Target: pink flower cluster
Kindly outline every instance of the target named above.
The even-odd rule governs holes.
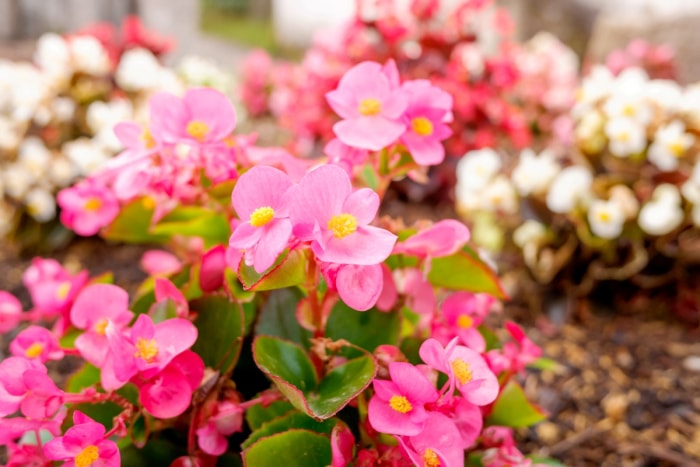
[[[671,46],[665,44],[657,45],[652,44],[642,39],[634,39],[627,44],[624,48],[614,50],[608,54],[605,60],[605,65],[614,75],[618,75],[626,69],[636,67],[644,69],[648,74],[650,79],[664,79],[677,80],[678,73],[675,52]]]

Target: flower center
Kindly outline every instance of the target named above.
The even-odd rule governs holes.
[[[434,130],[432,122],[428,119],[424,117],[417,117],[411,120],[411,124],[412,130],[417,134],[421,136],[428,136],[432,135]]]
[[[474,323],[473,319],[468,315],[463,314],[459,316],[456,323],[458,327],[463,329],[467,329],[472,327]]]
[[[605,211],[602,211],[598,213],[598,217],[601,222],[606,223],[610,222],[612,219],[612,217],[609,212]]]
[[[67,297],[71,289],[71,283],[67,281],[62,283],[57,287],[56,292],[56,298],[60,300],[65,300]]]
[[[344,213],[335,215],[329,220],[327,225],[328,229],[332,231],[335,238],[341,239],[353,233],[357,230],[357,218],[351,214]]]
[[[108,324],[108,320],[104,318],[102,318],[96,322],[93,327],[93,329],[97,334],[101,335],[105,335],[106,331],[106,328]]]
[[[379,114],[381,112],[382,108],[381,102],[377,99],[373,98],[364,98],[359,102],[358,110],[361,115],[367,116],[371,116]]]
[[[43,344],[36,342],[30,346],[26,349],[25,354],[27,358],[35,358],[37,357],[43,352],[44,348]]]
[[[98,198],[94,197],[90,197],[85,203],[84,206],[84,210],[89,211],[94,211],[92,212],[99,210],[102,206],[102,201]]]
[[[424,467],[440,467],[440,462],[439,458],[435,452],[432,448],[427,448],[423,454]]]
[[[459,381],[461,385],[465,384],[472,381],[473,375],[469,363],[468,363],[461,359],[456,359],[451,362],[451,367],[453,372],[455,376]]]
[[[250,217],[250,223],[255,227],[260,227],[265,225],[270,222],[273,218],[275,213],[272,207],[267,206],[263,206],[254,210]]]
[[[617,139],[621,142],[627,142],[630,140],[630,136],[629,132],[625,131],[619,133]]]
[[[206,136],[209,131],[209,128],[207,124],[198,120],[193,120],[188,123],[186,128],[186,132],[195,139],[200,142],[202,142]]]
[[[155,208],[156,204],[154,199],[150,196],[145,196],[142,200],[142,204],[145,210],[152,210]]]
[[[636,113],[636,109],[634,105],[630,104],[626,104],[623,108],[622,110],[622,114],[627,117],[634,117]]]
[[[135,345],[136,349],[137,349],[134,355],[136,358],[140,358],[144,360],[148,363],[152,363],[157,355],[158,353],[158,347],[157,343],[155,339],[150,339],[138,338]]]
[[[150,149],[156,146],[156,143],[151,133],[149,128],[144,128],[141,134],[141,139],[144,143],[144,146],[148,149]]]
[[[412,405],[405,396],[395,395],[390,398],[389,403],[390,407],[394,410],[400,413],[404,414],[412,410]]]
[[[93,445],[89,445],[80,452],[75,458],[75,463],[76,467],[90,467],[93,463],[99,459],[99,451],[97,446]]]
[[[682,157],[685,153],[686,152],[686,148],[684,144],[680,141],[679,140],[675,140],[667,145],[668,150],[676,157],[678,158]]]

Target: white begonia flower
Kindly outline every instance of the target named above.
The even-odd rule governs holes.
[[[46,147],[41,139],[37,137],[28,137],[19,146],[17,161],[26,170],[30,173],[34,180],[38,180],[44,176],[49,168],[52,157],[50,150]]]
[[[560,167],[556,160],[554,153],[547,150],[541,152],[538,156],[529,148],[522,151],[519,160],[518,164],[512,172],[511,177],[514,185],[520,195],[524,196],[541,193],[547,190],[552,181],[560,171]]]
[[[679,108],[679,112],[687,116],[692,123],[690,124],[698,129],[700,126],[700,83],[695,84],[685,88]]]
[[[644,205],[639,212],[638,221],[640,228],[645,232],[651,235],[664,235],[676,229],[682,222],[684,217],[684,213],[680,203],[680,195],[677,188],[673,185],[669,184],[662,184],[655,189],[651,200]]]
[[[490,181],[480,194],[481,201],[480,204],[482,209],[491,212],[502,212],[508,214],[513,214],[518,212],[519,206],[517,194],[510,180],[504,175],[498,175]]]
[[[17,163],[13,163],[2,168],[1,174],[3,178],[4,186],[4,190],[7,195],[18,200],[22,199],[35,181],[31,174],[21,165]]]
[[[96,76],[103,76],[110,72],[110,60],[107,51],[97,39],[91,36],[72,36],[68,43],[74,68],[77,71]],[[145,69],[142,73],[148,73]]]
[[[547,237],[547,229],[545,225],[538,221],[532,219],[528,219],[513,232],[513,241],[520,249],[524,249],[529,244],[538,244],[544,242]]]
[[[574,210],[580,202],[585,201],[591,186],[593,179],[591,172],[586,168],[582,166],[571,166],[562,170],[556,177],[552,183],[547,194],[546,201],[547,207],[552,211],[556,213],[568,213]]]
[[[108,154],[98,145],[90,139],[86,138],[78,138],[80,139],[68,142],[62,146],[62,151],[65,155],[73,164],[79,176],[87,176],[94,172],[105,164],[109,159]]]
[[[127,91],[137,92],[142,91],[153,90],[159,87],[161,66],[157,59],[149,50],[142,48],[134,48],[125,52],[121,57],[115,73],[115,80],[118,86]]]
[[[691,219],[693,223],[696,227],[700,227],[700,204],[696,204],[692,206],[691,215]]]
[[[626,217],[623,208],[614,200],[607,201],[596,199],[591,202],[588,211],[588,221],[592,233],[597,236],[606,239],[613,239],[618,237],[622,232]]]
[[[71,53],[68,45],[64,38],[57,34],[51,33],[45,33],[38,39],[34,56],[34,62],[47,76],[54,86],[57,86],[68,79],[73,73],[73,66],[71,60]]]
[[[102,147],[111,152],[116,152],[123,147],[113,130],[118,123],[125,121],[132,120],[133,116],[132,106],[129,100],[125,99],[117,99],[109,102],[97,101],[91,104],[88,108],[86,118],[88,125],[95,135],[94,140]]]
[[[28,212],[33,218],[39,222],[46,222],[54,218],[56,214],[56,203],[53,195],[45,189],[39,188],[34,188],[27,193],[24,200]]]
[[[614,77],[608,68],[602,65],[595,65],[587,76],[583,78],[582,83],[576,94],[576,102],[572,110],[572,115],[576,118],[580,117],[588,113],[596,105],[598,101],[610,95],[614,81]]]
[[[667,125],[660,127],[655,134],[654,141],[649,148],[647,157],[649,161],[655,165],[662,171],[669,172],[677,169],[679,164],[679,159],[684,156],[689,148],[693,145],[695,140],[694,136],[685,132],[685,126],[681,120],[674,120]]]
[[[219,68],[213,60],[203,57],[194,55],[190,55],[183,58],[180,62],[177,68],[177,72],[189,86],[205,86],[214,88],[225,93],[228,93],[232,84],[232,77]]]
[[[644,127],[637,122],[633,120],[625,118],[616,118],[608,121],[605,126],[605,133],[609,140],[609,149],[612,154],[619,157],[627,157],[631,155],[641,153],[646,147],[647,141]]]
[[[626,119],[632,120],[643,127],[649,124],[653,117],[653,110],[651,106],[642,96],[636,95],[615,95],[607,99],[603,107],[604,114],[611,120]]]
[[[74,100],[70,98],[66,97],[57,97],[51,101],[51,110],[56,119],[61,122],[67,122],[72,120],[75,114],[76,104]]]
[[[625,185],[616,185],[609,189],[609,200],[618,204],[623,211],[623,212],[627,221],[637,217],[639,210],[639,202],[631,189]]]
[[[157,89],[177,95],[181,95],[185,92],[187,87],[177,75],[174,70],[172,70],[166,67],[162,67],[158,75]]]
[[[470,151],[458,162],[456,170],[457,179],[457,183],[470,190],[477,191],[483,189],[500,170],[502,166],[501,160],[496,152],[491,149],[482,149],[480,150]]]
[[[14,150],[20,143],[20,137],[21,137],[19,128],[17,127],[17,123],[1,115],[0,116],[0,149],[7,150]]]
[[[686,199],[690,202],[694,204],[700,204],[700,164],[696,164],[693,169],[691,175],[681,187],[681,192]]]
[[[76,169],[72,163],[67,159],[63,157],[57,157],[52,160],[49,172],[49,176],[50,180],[56,187],[61,188],[68,186],[73,182],[77,175]]]
[[[681,107],[683,100],[683,89],[676,81],[670,80],[660,80],[651,80],[647,85],[647,90],[646,95],[649,100],[668,112],[673,113],[677,112]]]
[[[30,121],[36,110],[41,104],[49,96],[50,90],[42,74],[34,67],[29,64],[19,64],[15,69],[14,84],[11,91],[13,109],[11,115],[14,120],[21,122]]]

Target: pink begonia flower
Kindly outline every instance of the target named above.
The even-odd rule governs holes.
[[[229,99],[219,91],[208,88],[193,88],[186,91],[182,98],[162,91],[152,96],[149,102],[151,125],[151,132],[155,140],[173,144],[182,142],[193,143],[197,145],[220,142],[230,135],[236,124],[236,115],[233,107]]]
[[[394,253],[399,253],[412,255],[421,258],[434,258],[452,255],[461,249],[470,240],[470,230],[462,223],[452,219],[447,219],[438,222],[397,244]]]
[[[106,329],[110,322],[119,330],[126,327],[133,318],[133,314],[129,309],[129,298],[126,291],[117,286],[109,284],[93,284],[85,288],[77,297],[70,311],[70,321],[77,328],[85,331],[76,338],[75,347],[88,362],[100,368],[105,364],[109,350],[109,346],[106,334]]]
[[[61,209],[60,221],[68,228],[83,236],[89,236],[97,234],[101,228],[107,226],[115,219],[119,212],[119,204],[110,189],[96,184],[86,183],[80,183],[72,187],[62,189],[57,195],[57,202]]]
[[[484,429],[482,435],[482,444],[486,447],[515,446],[515,441],[513,435],[513,429],[508,427],[498,426],[489,426]]]
[[[416,268],[396,269],[393,275],[398,291],[406,297],[406,306],[414,312],[422,315],[424,324],[430,321],[436,308],[436,302],[435,291],[433,287],[422,272]]]
[[[495,400],[499,393],[499,384],[496,376],[479,353],[464,346],[457,345],[457,339],[453,339],[445,348],[435,339],[431,338],[423,342],[419,350],[419,354],[422,360],[431,367],[448,375],[449,379],[449,392],[456,386],[464,398],[474,405],[483,406],[489,404]]]
[[[16,328],[22,319],[22,311],[23,313],[21,302],[13,295],[5,291],[0,291],[0,333],[6,333]]]
[[[368,419],[371,426],[377,431],[388,434],[414,436],[422,432],[429,414],[423,405],[437,401],[439,393],[425,375],[418,369],[409,363],[395,362],[389,365],[390,381],[375,379],[373,385],[375,394],[369,402],[368,413]]]
[[[485,467],[534,467],[541,464],[533,464],[532,459],[527,458],[519,451],[515,445],[505,445],[500,447],[488,449],[484,452],[482,459],[482,465]]]
[[[5,416],[15,412],[18,408],[26,417],[34,419],[44,419],[53,416],[62,404],[63,393],[55,384],[47,374],[47,369],[42,363],[22,357],[12,356],[0,362],[0,416]]]
[[[462,446],[460,433],[450,418],[438,412],[429,412],[423,431],[414,436],[404,436],[398,437],[400,445],[414,464],[418,466],[443,467],[464,467],[464,450]]]
[[[226,248],[224,245],[217,245],[213,247],[202,256],[199,280],[199,285],[203,292],[207,293],[215,291],[223,285],[224,281],[224,273],[226,266],[226,258],[225,260]]]
[[[20,438],[28,432],[39,430],[45,430],[57,437],[61,434],[61,426],[65,417],[65,410],[60,410],[53,418],[40,420],[36,419],[31,420],[24,417],[4,418],[0,418],[0,446],[5,446],[10,445],[16,440]],[[25,464],[19,467],[26,467]]]
[[[404,83],[401,88],[408,100],[408,105],[403,116],[403,120],[406,125],[406,131],[401,135],[400,140],[406,147],[417,164],[425,166],[439,164],[444,160],[445,150],[442,141],[452,135],[452,131],[445,123],[451,120],[451,111],[453,103],[452,95],[433,85],[427,80],[412,80]]]
[[[51,464],[49,460],[43,455],[43,446],[32,444],[24,444],[18,445],[11,443],[6,446],[7,452],[7,463],[2,466],[5,467],[44,467]]]
[[[270,166],[281,169],[290,177],[292,181],[297,182],[303,177],[314,162],[313,160],[307,160],[296,157],[289,153],[286,149],[278,147],[260,147],[252,146],[245,149],[245,153],[250,166]]]
[[[362,62],[346,72],[340,80],[337,89],[326,94],[326,98],[330,106],[343,120],[332,126],[337,138],[347,145],[362,149],[377,151],[392,144],[403,134],[406,127],[401,118],[407,106],[406,96],[397,86],[389,71],[376,62]]]
[[[449,417],[459,431],[461,438],[461,445],[462,449],[468,449],[474,446],[479,438],[483,427],[483,416],[480,407],[473,404],[461,397],[457,396],[450,398],[446,398],[442,400],[435,410]]]
[[[369,151],[357,148],[347,145],[335,137],[334,139],[328,142],[324,148],[324,152],[328,157],[328,163],[338,165],[344,169],[350,177],[353,175],[353,169],[355,166],[359,166],[365,163],[369,156]]]
[[[140,264],[143,270],[150,275],[172,275],[182,270],[183,265],[179,258],[173,254],[169,252],[161,250],[149,250],[142,255]]]
[[[30,359],[36,359],[42,363],[51,360],[59,360],[63,358],[64,354],[55,335],[45,328],[40,326],[31,325],[19,333],[11,342],[9,347],[12,354],[16,356],[21,356]]]
[[[175,307],[176,317],[181,318],[187,318],[189,314],[189,303],[181,291],[170,280],[163,278],[156,278],[154,288],[156,301],[154,306],[168,299],[172,300]]]
[[[382,290],[383,284],[383,277],[381,265],[362,265],[334,264],[322,263],[322,271],[331,291],[336,289],[340,297],[348,306],[358,311],[366,311],[373,307],[376,303]]]
[[[66,431],[65,435],[53,439],[47,442],[43,448],[46,457],[55,461],[65,461],[64,466],[69,467],[87,467],[91,466],[110,467],[119,467],[121,463],[120,452],[115,442],[105,438],[105,427],[81,412],[76,410],[73,416],[74,425]]]
[[[222,455],[228,449],[228,444],[227,437],[234,433],[242,431],[244,411],[239,404],[228,401],[221,401],[217,405],[213,415],[206,420],[205,424],[196,430],[198,442],[201,449],[208,454],[216,456]]]
[[[445,346],[454,336],[459,336],[461,343],[480,353],[486,352],[486,343],[478,328],[488,314],[492,305],[497,301],[493,296],[483,293],[476,294],[469,292],[460,291],[452,294],[443,302],[441,309],[446,326],[440,331],[433,335]]]
[[[242,222],[237,227],[229,239],[229,247],[244,251],[246,264],[253,266],[257,273],[261,273],[273,265],[279,255],[286,247],[292,233],[292,224],[289,218],[289,208],[290,198],[287,193],[293,184],[288,175],[277,169],[266,166],[255,166],[240,177],[232,193],[232,204]]]
[[[339,422],[333,428],[331,434],[331,444],[332,456],[331,467],[345,467],[350,464],[353,458],[353,454],[355,445],[355,439],[351,431],[345,423]]]
[[[350,180],[346,172],[339,167],[331,165],[323,165],[306,174],[292,192],[293,201],[290,210],[290,217],[294,226],[294,235],[302,241],[311,241],[311,247],[317,258],[323,262],[343,264],[374,265],[383,262],[391,253],[397,237],[389,231],[369,225],[376,215],[379,205],[379,196],[367,187],[353,192]]]
[[[525,334],[522,329],[515,322],[507,321],[505,325],[506,330],[510,333],[515,342],[506,342],[501,349],[495,349],[491,350],[486,354],[489,364],[494,372],[498,374],[503,371],[508,370],[517,373],[524,371],[525,367],[539,358],[542,354],[541,348],[532,342]]]
[[[200,386],[204,373],[204,364],[200,356],[190,350],[186,350],[179,354],[161,371],[154,369],[143,374],[144,381],[135,381],[139,391],[139,401],[150,414],[156,417],[165,419],[175,417],[182,414],[190,405],[193,393]]]
[[[88,280],[88,271],[83,271],[74,276],[67,271],[56,261],[52,259],[37,258],[33,259],[31,264],[25,271],[22,277],[23,283],[30,293],[35,310],[49,317],[53,317],[57,314],[62,314],[64,319],[64,326],[68,325],[68,313],[74,299]]]
[[[114,357],[113,363],[114,374],[118,380],[125,383],[138,373],[150,370],[161,371],[178,355],[191,347],[197,339],[197,329],[191,322],[180,318],[173,318],[154,324],[149,315],[140,314],[131,329],[121,334],[111,323],[105,328],[111,352]]]
[[[385,263],[381,263],[382,275],[382,289],[376,303],[377,308],[382,311],[390,311],[396,303],[398,299],[398,293],[396,285],[394,281],[393,274],[391,270]]]

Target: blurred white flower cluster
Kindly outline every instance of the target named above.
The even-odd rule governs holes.
[[[700,84],[684,87],[672,80],[651,80],[641,69],[631,68],[614,77],[605,67],[595,67],[583,80],[571,112],[574,134],[571,144],[554,152],[547,150],[538,153],[526,148],[517,158],[507,157],[487,148],[467,153],[457,166],[456,202],[458,211],[468,219],[480,219],[500,227],[501,242],[493,239],[494,228],[487,229],[491,236],[485,246],[500,249],[507,247],[504,242],[510,238],[530,268],[542,268],[545,257],[547,266],[555,270],[565,266],[563,256],[574,262],[576,255],[585,256],[589,262],[599,258],[608,267],[620,267],[629,275],[641,271],[655,255],[666,254],[667,246],[697,230],[700,223]],[[551,280],[555,272],[539,271],[536,275],[543,282]],[[549,256],[540,254],[549,247]],[[553,253],[565,251],[558,257]]]
[[[25,213],[38,222],[47,222],[56,216],[55,192],[94,172],[123,148],[112,130],[116,124],[123,121],[145,122],[148,98],[155,92],[166,91],[181,95],[188,86],[211,86],[230,92],[230,78],[213,63],[197,57],[185,58],[177,70],[166,68],[150,50],[138,46],[116,52],[107,49],[96,37],[83,33],[65,36],[50,33],[42,36],[37,42],[33,63],[0,60],[0,236],[6,235],[18,227]]]

